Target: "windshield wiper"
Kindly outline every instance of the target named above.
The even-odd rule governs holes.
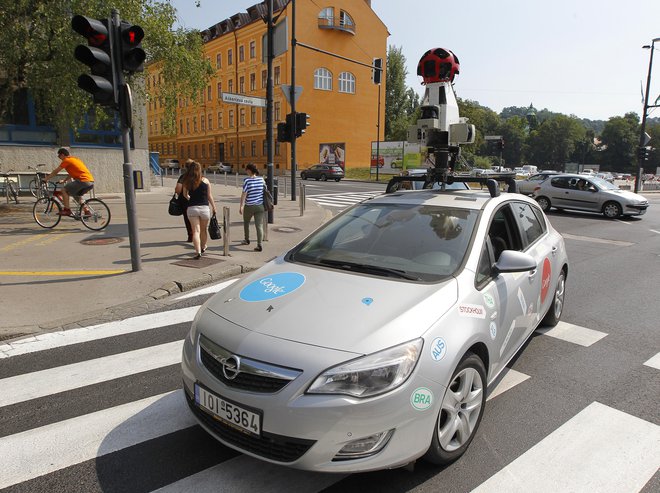
[[[372,273],[385,274],[389,276],[401,278],[409,280],[420,281],[420,278],[409,274],[405,271],[397,269],[371,265],[365,265],[353,262],[325,259],[320,259],[317,264],[327,265],[340,268],[344,270],[368,273]]]

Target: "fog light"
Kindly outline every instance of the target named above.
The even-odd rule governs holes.
[[[381,451],[387,444],[394,433],[394,429],[388,431],[375,434],[352,441],[346,444],[337,454],[332,460],[349,460],[367,457],[375,454]]]

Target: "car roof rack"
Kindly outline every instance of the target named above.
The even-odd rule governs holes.
[[[444,184],[450,184],[458,182],[471,183],[478,183],[487,187],[491,197],[496,197],[500,195],[500,190],[499,183],[506,183],[508,193],[517,193],[517,185],[515,180],[516,174],[511,172],[497,173],[490,174],[485,177],[476,177],[458,174],[455,173],[446,168],[429,168],[426,174],[414,176],[394,176],[388,183],[385,193],[393,193],[400,189],[399,184],[407,182],[424,182],[423,189],[432,188],[434,183],[439,183],[444,191]]]

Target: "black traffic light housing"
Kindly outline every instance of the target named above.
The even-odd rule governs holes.
[[[504,149],[504,138],[501,138],[497,143],[497,147],[500,151]]]
[[[93,19],[76,14],[72,19],[71,24],[74,31],[86,38],[89,45],[78,45],[75,49],[74,54],[75,58],[91,68],[91,74],[81,74],[78,79],[78,86],[93,95],[95,103],[105,106],[116,107],[117,100],[116,96],[117,90],[112,64],[113,51],[108,26],[108,19]]]
[[[296,137],[301,137],[305,133],[306,129],[310,125],[309,121],[310,115],[302,112],[298,112],[295,114],[296,122]]]
[[[649,157],[649,151],[648,147],[638,147],[638,158],[643,161],[648,161]]]
[[[280,142],[292,142],[293,138],[293,127],[295,123],[294,119],[295,117],[293,113],[286,114],[286,123],[278,123],[277,128],[277,140]]]
[[[382,67],[383,59],[381,58],[374,58],[373,61],[372,75],[372,79],[374,84],[379,84],[381,83],[382,73]]]
[[[144,62],[146,58],[146,54],[141,44],[144,35],[144,31],[140,26],[134,25],[126,21],[122,21],[119,30],[119,40],[121,48],[120,53],[120,69],[128,74],[132,74],[136,72],[142,72],[144,69]]]

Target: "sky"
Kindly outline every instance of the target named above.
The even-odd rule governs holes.
[[[593,120],[603,120],[633,112],[640,116],[643,110],[642,89],[645,93],[651,50],[641,48],[656,39],[649,102],[651,106],[660,94],[660,0],[474,0],[470,1],[422,0],[371,0],[372,8],[391,33],[386,44],[403,49],[408,73],[406,84],[422,95],[425,89],[416,73],[417,62],[428,49],[440,47],[451,50],[460,60],[460,73],[456,78],[454,88],[460,98],[475,101],[499,113],[504,107],[533,105],[537,108]],[[259,2],[254,0],[170,0],[178,11],[180,27],[205,29]],[[321,8],[332,5],[332,1],[313,0]],[[660,109],[650,108],[649,117],[660,117]]]

